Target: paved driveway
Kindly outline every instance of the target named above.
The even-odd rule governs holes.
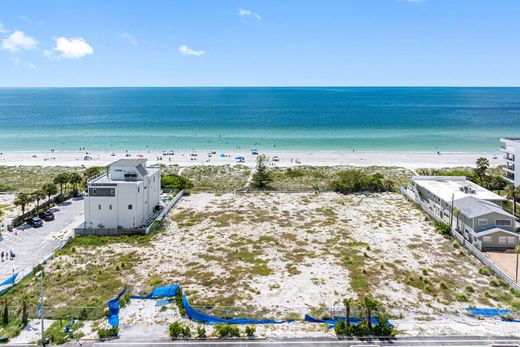
[[[37,228],[33,228],[26,224],[22,225],[11,232],[4,232],[0,241],[0,251],[9,252],[11,249],[16,255],[15,259],[0,262],[0,283],[7,278],[14,272],[20,272],[19,277],[23,276],[35,266],[51,255],[55,249],[73,234],[73,228],[77,227],[83,220],[84,212],[84,202],[83,198],[78,198],[67,201],[51,209],[54,212],[55,220],[50,222],[44,222],[44,226]]]
[[[514,280],[516,275],[516,261],[517,257],[515,253],[493,252],[485,252],[485,255],[490,259],[501,269],[507,274]],[[519,281],[520,279],[520,270],[519,272]]]

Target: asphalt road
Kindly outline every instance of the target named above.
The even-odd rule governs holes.
[[[50,256],[63,240],[67,239],[71,235],[73,228],[79,225],[83,220],[84,211],[82,198],[67,201],[51,209],[55,215],[55,221],[45,222],[43,226],[38,228],[33,228],[26,224],[22,225],[11,232],[3,232],[0,242],[0,251],[8,251],[12,250],[16,255],[15,259],[0,262],[0,282],[9,277],[14,272],[19,272],[21,277],[46,258]]]

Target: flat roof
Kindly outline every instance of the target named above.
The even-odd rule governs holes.
[[[108,167],[115,166],[116,166],[137,167],[138,165],[147,163],[146,162],[146,159],[129,159],[123,158],[125,159],[120,159],[108,165]]]
[[[451,202],[452,198],[455,200],[470,196],[480,199],[490,201],[506,201],[506,199],[472,182],[468,180],[463,176],[415,176],[411,178],[415,184],[429,191],[444,201]]]

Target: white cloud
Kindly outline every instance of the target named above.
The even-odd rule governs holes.
[[[261,20],[263,18],[257,13],[247,9],[241,9],[243,8],[239,9],[239,13],[240,17],[253,17],[257,19],[257,20]]]
[[[128,33],[129,32],[125,32],[120,35],[121,37],[122,38],[126,40],[131,44],[135,46],[137,46],[139,43],[132,34]]]
[[[0,22],[0,34],[4,34],[9,32],[10,31],[6,28],[5,27],[1,21]]]
[[[205,54],[206,52],[202,50],[195,50],[191,48],[186,45],[182,45],[178,47],[180,53],[187,56],[201,56]]]
[[[53,49],[60,54],[56,55],[53,51],[47,50],[43,50],[43,55],[48,58],[53,59],[59,60],[64,59],[79,59],[84,57],[88,55],[92,55],[94,51],[91,45],[82,38],[70,38],[60,37],[56,39],[56,47]]]
[[[33,64],[33,63],[29,63],[26,65],[28,69],[32,69],[30,70],[36,69],[36,65]]]
[[[2,48],[9,51],[14,52],[24,49],[29,50],[36,48],[38,41],[29,36],[25,35],[22,31],[17,30],[3,40],[2,44]]]

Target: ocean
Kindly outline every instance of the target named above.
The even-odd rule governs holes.
[[[418,87],[308,87],[222,88],[0,88],[0,151],[77,150],[83,146],[88,150],[106,151],[137,150],[167,150],[248,149],[306,151],[331,150],[437,152],[494,152],[499,148],[499,138],[505,136],[520,136],[520,88],[440,88]]]

